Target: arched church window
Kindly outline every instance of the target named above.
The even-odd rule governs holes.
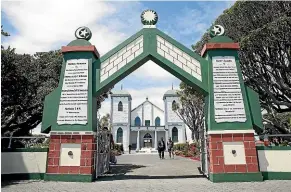
[[[174,111],[176,108],[176,104],[177,106],[175,99],[172,103],[172,110]]]
[[[156,117],[155,122],[155,126],[160,126],[160,118],[158,117]]]
[[[135,120],[135,126],[141,126],[141,119],[138,117],[136,117]]]
[[[117,131],[117,136],[116,143],[123,143],[123,131],[121,127],[119,127]]]
[[[118,111],[123,111],[123,105],[121,101],[118,103]]]
[[[172,141],[174,142],[178,142],[178,130],[175,126],[172,130]]]

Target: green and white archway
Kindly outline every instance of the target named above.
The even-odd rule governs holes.
[[[207,61],[203,58],[156,28],[144,28],[109,52],[100,58],[100,83],[96,89],[97,90],[96,94],[100,94],[108,89],[132,72],[148,61],[152,60],[161,67],[183,81],[196,88],[200,91],[206,94],[207,92],[207,82],[206,84],[207,74],[206,67]]]
[[[119,81],[141,66],[150,59],[167,71],[194,88],[205,96],[206,145],[207,149],[205,158],[201,160],[206,163],[204,169],[208,174],[211,181],[215,182],[228,181],[261,181],[263,176],[259,173],[254,137],[254,129],[258,130],[262,129],[262,121],[258,94],[244,84],[238,57],[239,44],[224,35],[224,30],[222,26],[216,24],[211,30],[212,39],[205,45],[200,56],[156,28],[157,18],[156,12],[149,10],[142,13],[142,21],[144,28],[132,36],[100,58],[99,54],[95,47],[88,41],[92,35],[89,29],[85,27],[78,28],[76,32],[77,39],[62,48],[64,58],[58,87],[45,98],[42,125],[42,132],[51,134],[50,149],[48,155],[49,159],[45,179],[50,180],[92,181],[96,171],[96,165],[100,164],[96,158],[96,144],[101,140],[95,136],[98,130],[96,113],[98,108],[96,100],[102,100],[103,96]],[[68,150],[71,154],[75,154],[73,159],[68,157]]]

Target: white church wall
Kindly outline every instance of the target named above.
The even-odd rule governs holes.
[[[144,121],[143,119],[142,125],[145,126],[145,122],[146,120],[150,120],[150,126],[154,125],[153,124],[152,119],[152,104],[148,102],[146,102],[143,104],[144,108]]]
[[[142,122],[142,105],[140,106],[131,112],[131,125],[134,126],[135,124],[135,118],[138,117],[141,119]]]
[[[153,109],[153,123],[155,126],[155,121],[156,117],[159,117],[160,119],[160,125],[163,126],[165,125],[164,116],[164,111],[162,111],[158,108],[154,106]]]
[[[168,122],[182,122],[182,121],[178,116],[172,109],[172,103],[175,99],[176,103],[179,103],[179,101],[178,97],[167,97],[166,100],[167,110],[167,114],[166,112],[167,116]]]
[[[168,126],[169,130],[169,137],[173,138],[172,137],[172,131],[175,126],[178,130],[178,143],[185,143],[186,141],[185,135],[185,131],[186,131],[183,125],[170,125]]]
[[[128,97],[113,97],[113,110],[112,115],[113,119],[113,123],[128,123],[129,108],[129,104]],[[118,103],[121,101],[123,105],[123,111],[118,111]]]

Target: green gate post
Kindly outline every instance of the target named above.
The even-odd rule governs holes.
[[[94,46],[88,40],[91,38],[76,39],[66,46],[62,47],[63,61],[59,84],[57,88],[45,98],[42,126],[42,132],[51,132],[48,156],[47,169],[45,176],[45,180],[54,181],[71,181],[88,182],[92,181],[95,175],[94,157],[96,150],[97,110],[97,104],[96,99],[93,95],[96,87],[96,74],[98,62],[94,62],[99,58],[99,54]],[[86,91],[88,95],[82,98],[88,102],[81,104],[82,100],[81,94],[86,94]],[[91,34],[89,28],[83,27],[88,33]],[[75,91],[64,91],[64,89],[75,89]],[[69,70],[68,65],[73,65]],[[65,88],[65,86],[71,86],[71,88]],[[85,71],[83,74],[81,70]],[[86,69],[83,69],[84,65]],[[60,121],[66,121],[63,123]]]
[[[205,44],[201,54],[208,62],[208,75],[209,95],[206,99],[208,100],[207,105],[208,108],[206,116],[207,120],[207,138],[209,157],[209,177],[212,182],[262,181],[262,176],[259,170],[256,151],[253,126],[252,117],[246,90],[242,77],[238,56],[239,44],[234,42],[229,38],[225,36],[215,36],[209,43]]]

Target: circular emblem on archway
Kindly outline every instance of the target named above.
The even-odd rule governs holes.
[[[224,35],[225,31],[223,27],[220,25],[214,25],[210,30],[210,36],[212,37],[216,36],[220,36]]]
[[[141,21],[143,25],[154,25],[156,24],[158,20],[158,16],[156,12],[153,10],[146,10],[142,12],[141,17]]]
[[[75,32],[75,37],[78,39],[83,39],[87,40],[87,41],[91,39],[92,35],[92,34],[91,30],[87,27],[86,27],[82,26],[84,27],[79,27]]]

